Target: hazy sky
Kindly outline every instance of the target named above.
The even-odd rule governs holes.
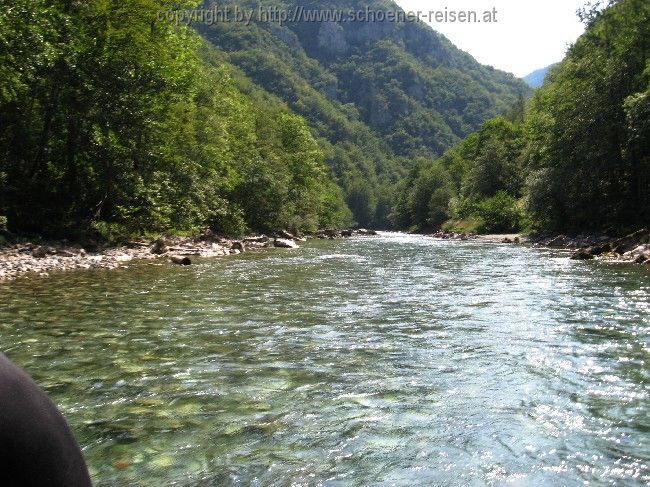
[[[431,23],[432,27],[446,36],[458,47],[474,56],[479,62],[523,76],[534,70],[559,61],[563,58],[568,45],[574,42],[584,29],[575,14],[576,10],[587,2],[584,0],[546,0],[542,1],[524,0],[395,0],[405,11],[415,11],[474,10],[481,13],[496,8],[498,23]]]

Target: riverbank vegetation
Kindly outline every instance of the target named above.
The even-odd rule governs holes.
[[[490,232],[531,231],[618,231],[645,225],[650,219],[650,4],[642,0],[611,1],[608,9],[584,11],[583,17],[588,26],[586,33],[570,48],[564,61],[552,69],[545,83],[525,105],[521,102],[503,116],[485,122],[480,129],[435,161],[426,161],[416,166],[404,181],[393,217],[395,224],[402,228],[428,229],[442,226],[448,230]]]
[[[206,226],[223,233],[240,234],[251,228],[258,230],[285,228],[304,230],[349,224],[352,218],[340,190],[332,181],[321,150],[303,118],[292,113],[280,100],[260,91],[192,30],[155,20],[162,3],[134,0],[123,2],[79,2],[32,0],[2,1],[0,76],[0,214],[6,215],[9,231],[63,237],[93,233],[113,238],[146,232],[187,231]]]
[[[354,225],[415,230],[440,229],[459,232],[580,231],[625,230],[650,221],[650,5],[642,0],[611,0],[608,8],[583,11],[587,32],[571,47],[565,60],[550,71],[545,85],[529,97],[529,88],[511,75],[481,65],[422,23],[365,23],[359,26],[328,23],[219,22],[188,27],[170,22],[159,12],[213,5],[208,1],[128,0],[124,1],[0,0],[0,235],[25,234],[53,238],[126,240],[138,235],[189,234],[205,228],[228,235],[285,228],[297,232]],[[320,7],[360,6],[352,0],[335,0]]]

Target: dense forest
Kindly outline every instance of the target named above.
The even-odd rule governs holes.
[[[287,27],[265,22],[183,26],[172,22],[159,12],[210,6],[210,2],[137,1],[1,0],[0,25],[0,219],[11,232],[75,238],[88,234],[112,238],[152,232],[189,232],[206,227],[224,233],[291,228],[299,231],[354,224],[388,227],[397,185],[413,165],[415,156],[432,160],[528,91],[515,77],[480,65],[422,23],[370,23],[344,32],[337,24],[306,22]],[[345,48],[324,41],[334,28]]]
[[[214,2],[146,0],[0,0],[0,232],[72,238],[98,237],[112,240],[165,232],[187,233],[206,228],[228,235],[287,228],[297,231],[352,225],[419,230],[440,228],[469,232],[620,229],[650,221],[650,4],[643,0],[610,1],[607,9],[587,8],[581,11],[588,30],[570,49],[565,60],[551,69],[543,86],[534,93],[512,75],[481,65],[422,22],[295,22],[282,25],[268,21],[177,24],[159,13],[212,6]],[[357,0],[329,0],[325,2],[264,2],[283,8],[360,8]],[[376,0],[368,7],[399,10],[395,3]],[[254,4],[238,0],[238,6],[253,8]]]
[[[424,161],[413,168],[404,182],[393,217],[396,225],[402,228],[424,229],[442,226],[451,230],[489,232],[520,231],[618,231],[649,223],[650,219],[650,3],[644,0],[610,1],[607,9],[592,8],[583,10],[581,14],[587,25],[586,33],[570,48],[564,61],[552,69],[543,85],[526,104],[516,104],[502,116],[485,122],[480,129],[435,161]]]
[[[0,210],[10,231],[69,237],[88,233],[112,239],[146,232],[191,231],[207,226],[224,233],[238,234],[250,229],[265,230],[284,227],[305,230],[349,224],[352,217],[324,162],[324,155],[303,118],[292,113],[284,103],[253,85],[192,30],[156,20],[163,2],[136,0],[114,2],[90,1],[2,0],[0,76],[2,83],[0,94]]]

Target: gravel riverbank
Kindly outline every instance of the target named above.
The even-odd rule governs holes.
[[[349,237],[356,235],[373,235],[374,231],[360,230],[324,230],[302,237],[297,237],[285,231],[270,235],[254,235],[241,239],[234,239],[217,236],[208,232],[195,237],[168,237],[152,241],[140,240],[131,242],[123,246],[89,250],[79,245],[51,242],[46,244],[16,243],[0,247],[0,282],[24,276],[45,277],[52,273],[78,269],[111,269],[122,267],[135,260],[166,260],[170,265],[179,264],[185,265],[190,264],[192,257],[219,257],[271,248],[296,248],[300,242],[310,238],[326,239]]]
[[[471,234],[467,235],[440,231],[427,236],[447,240],[475,240],[496,243],[523,244],[535,246],[568,250],[572,252],[571,258],[575,260],[581,260],[602,259],[650,265],[650,230],[642,229],[621,237],[614,237],[604,234],[559,235],[555,234],[526,235],[518,234],[485,234],[481,235]]]

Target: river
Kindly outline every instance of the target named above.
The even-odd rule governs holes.
[[[452,242],[388,233],[378,237],[309,242],[297,250],[249,253],[222,259],[205,259],[190,267],[138,263],[115,271],[77,271],[39,279],[23,279],[0,285],[0,337],[3,351],[35,378],[65,414],[82,446],[95,486],[324,485],[328,486],[499,485],[647,485],[650,481],[650,276],[647,266],[569,260],[565,254],[526,247],[475,242]]]

